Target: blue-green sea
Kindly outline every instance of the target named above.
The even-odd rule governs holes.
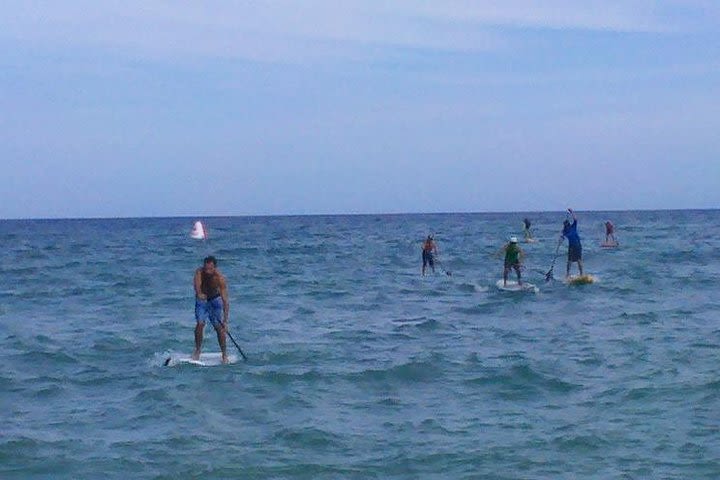
[[[545,282],[565,215],[561,212],[534,213],[0,221],[0,479],[13,479],[633,479],[720,479],[720,211],[578,212],[586,271],[597,278],[595,284],[571,287],[560,281]],[[166,357],[192,353],[194,320],[193,272],[210,253],[229,282],[231,332],[249,358],[226,366],[163,365]],[[538,244],[521,244],[526,253],[524,277],[541,288],[538,294],[499,291],[495,286],[503,267],[498,251],[510,235],[521,235],[522,218],[530,218]],[[433,232],[443,264],[434,275],[420,276],[422,239]],[[606,219],[615,222],[620,248],[600,249]],[[194,221],[204,220],[210,237],[201,242],[188,237]],[[218,352],[217,342],[208,325],[204,352]],[[564,276],[564,245],[553,272],[559,281]]]

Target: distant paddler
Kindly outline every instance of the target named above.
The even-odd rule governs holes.
[[[527,243],[531,243],[535,241],[533,237],[532,236],[531,227],[531,223],[529,219],[524,217],[523,222],[523,230],[524,238]]]
[[[199,360],[201,352],[205,322],[209,321],[215,329],[221,351],[223,363],[228,363],[226,347],[226,337],[228,324],[229,304],[227,283],[224,277],[217,268],[217,260],[212,256],[207,256],[203,262],[203,266],[197,269],[194,276],[194,287],[196,299],[195,306],[196,325],[195,330],[195,349],[192,356],[193,360]]]
[[[609,220],[605,221],[606,234],[605,245],[617,245],[618,243],[614,234],[615,232],[615,227],[613,223]],[[609,240],[612,239],[612,242]]]
[[[580,276],[583,276],[582,248],[581,241],[578,232],[578,224],[577,217],[572,208],[567,208],[572,217],[573,221],[571,224],[567,219],[564,220],[562,234],[560,240],[561,243],[565,237],[568,239],[568,256],[566,272],[566,277],[570,277],[571,263],[577,263]]]
[[[518,285],[522,286],[523,284],[521,276],[521,270],[522,266],[521,262],[525,254],[519,246],[517,237],[513,236],[509,238],[509,243],[506,244],[501,251],[504,255],[503,286],[507,287],[508,276],[511,270],[514,269],[516,273],[518,281]]]
[[[431,268],[433,273],[435,273],[435,266],[434,268],[435,256],[437,255],[438,251],[436,243],[435,243],[432,235],[428,235],[422,246],[422,275],[425,276],[426,268],[428,264]]]

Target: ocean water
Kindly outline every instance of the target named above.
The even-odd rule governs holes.
[[[655,212],[579,213],[586,269],[600,280],[586,287],[544,282],[555,248],[563,213],[530,213],[539,243],[522,246],[527,252],[525,278],[541,287],[538,294],[499,292],[495,287],[503,263],[495,254],[509,234],[520,234],[522,214],[477,214],[207,218],[210,240],[196,242],[187,236],[195,218],[98,220],[0,221],[0,479],[153,478],[427,479],[720,479],[720,211],[665,211]],[[215,254],[230,286],[231,330],[250,360],[225,366],[162,365],[167,356],[191,353],[193,342],[193,272],[206,254]],[[420,276],[420,244],[427,233],[435,232],[444,269],[424,278]],[[616,222],[621,247],[610,251],[599,248],[606,217]],[[204,352],[218,352],[216,338],[208,326]],[[554,272],[561,279],[565,263],[560,256]]]

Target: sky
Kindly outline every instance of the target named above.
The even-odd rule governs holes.
[[[0,35],[0,218],[39,218],[518,211],[659,209],[720,207],[720,2],[713,0],[497,0],[412,0],[192,1],[88,0],[66,1],[11,0],[2,4]]]

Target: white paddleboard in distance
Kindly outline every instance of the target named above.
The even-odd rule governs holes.
[[[513,280],[508,280],[506,285],[502,278],[496,282],[497,288],[502,291],[519,292],[538,293],[540,289],[533,284],[527,282],[523,282],[520,286],[517,281]]]
[[[167,366],[173,366],[187,364],[201,366],[217,366],[222,365],[222,358],[221,353],[217,352],[211,353],[201,353],[199,360],[193,360],[192,355],[186,354],[172,354],[166,358],[164,365]],[[232,364],[237,362],[237,356],[233,354],[228,354],[228,364]]]
[[[619,247],[619,242],[603,242],[599,245],[603,248],[615,248]]]

